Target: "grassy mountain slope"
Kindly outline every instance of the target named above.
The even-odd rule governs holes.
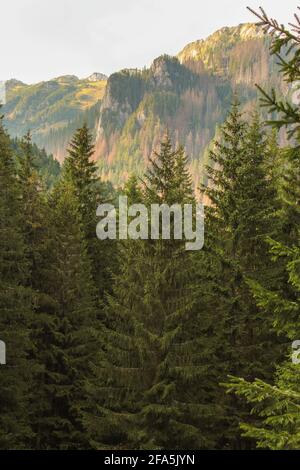
[[[7,91],[7,101],[3,109],[5,116],[5,123],[11,135],[18,138],[30,129],[33,135],[33,140],[41,147],[45,147],[47,151],[54,154],[57,158],[62,159],[66,143],[71,136],[73,130],[78,122],[88,118],[89,111],[104,95],[106,80],[98,80],[90,79],[80,80],[74,76],[64,76],[49,81],[31,85],[24,84],[15,80],[8,81],[6,85]]]

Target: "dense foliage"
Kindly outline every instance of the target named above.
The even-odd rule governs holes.
[[[275,449],[300,449],[300,399],[299,364],[290,357],[291,343],[299,339],[300,250],[299,245],[299,138],[300,118],[296,108],[263,90],[262,104],[271,111],[273,130],[263,122],[258,112],[245,116],[237,95],[208,152],[203,185],[198,192],[205,203],[205,245],[201,251],[187,251],[185,241],[174,236],[175,214],[171,219],[171,235],[168,240],[160,234],[154,239],[98,240],[96,236],[98,203],[113,203],[119,194],[126,194],[129,204],[143,203],[148,210],[152,204],[188,204],[195,209],[197,202],[189,169],[190,161],[183,148],[166,133],[152,156],[144,155],[150,162],[142,178],[133,174],[118,192],[100,178],[94,155],[93,135],[86,124],[79,126],[71,139],[62,169],[32,142],[30,132],[20,140],[11,140],[1,117],[0,124],[0,338],[7,347],[7,364],[0,364],[0,449],[253,449],[257,447]],[[125,71],[112,77],[108,85],[117,94],[121,83],[139,115],[139,102],[163,116],[181,106],[172,86],[192,102],[196,96],[188,89],[200,80],[211,86],[206,74],[199,75],[190,65],[183,70],[178,60],[163,56],[156,61],[151,72]],[[282,72],[290,83],[300,80],[298,67],[300,20],[291,34],[261,11],[260,23],[274,34],[272,51],[277,54],[285,47],[290,47],[289,61],[282,59]],[[175,80],[170,89],[168,80],[163,83],[165,93],[143,94],[153,80],[162,80],[161,68]],[[280,147],[278,132],[286,124],[291,140],[287,147]],[[119,116],[108,114],[103,124],[108,135]],[[126,130],[136,144],[131,120]],[[129,214],[127,222],[138,222]],[[199,111],[205,108],[203,99]],[[196,223],[194,210],[192,225]]]

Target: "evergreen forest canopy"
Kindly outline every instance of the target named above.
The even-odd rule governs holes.
[[[5,342],[7,350],[6,365],[0,365],[0,449],[116,449],[296,449],[300,449],[300,395],[299,364],[292,360],[292,343],[300,338],[300,247],[299,242],[300,114],[297,106],[282,99],[276,90],[270,92],[261,87],[261,105],[272,119],[265,124],[257,111],[249,120],[244,114],[238,95],[234,99],[230,110],[209,152],[204,184],[198,189],[206,202],[205,245],[201,251],[185,251],[185,240],[97,240],[95,232],[97,223],[96,210],[99,203],[116,200],[117,192],[113,186],[101,180],[94,156],[93,136],[86,123],[75,131],[62,168],[32,142],[30,132],[18,140],[10,138],[2,118],[0,122],[0,340]],[[174,145],[166,134],[142,178],[132,174],[120,191],[128,197],[129,203],[183,204],[196,202],[186,154],[180,145]],[[261,10],[257,15],[260,27],[272,38],[270,54],[279,61],[282,77],[292,86],[300,81],[300,20],[296,15],[293,30],[286,29]],[[279,131],[287,127],[289,143],[279,147]]]

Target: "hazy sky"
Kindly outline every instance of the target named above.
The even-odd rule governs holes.
[[[13,77],[29,83],[45,80],[61,75],[70,74],[85,77],[96,71],[108,74],[126,67],[142,67],[151,63],[154,58],[164,53],[175,54],[191,41],[204,38],[220,27],[253,21],[253,16],[246,9],[247,5],[256,9],[261,5],[272,16],[287,24],[299,4],[299,0],[156,0],[1,0],[0,13],[1,20],[0,37],[1,50],[0,59],[0,81]]]

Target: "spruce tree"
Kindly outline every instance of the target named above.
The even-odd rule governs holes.
[[[84,384],[89,374],[90,363],[98,346],[99,324],[96,319],[95,294],[91,272],[91,263],[88,255],[82,219],[82,208],[70,179],[65,176],[56,186],[47,201],[38,175],[35,168],[30,135],[26,134],[21,145],[23,152],[20,157],[18,173],[21,199],[23,204],[22,225],[27,247],[27,257],[30,274],[26,280],[32,291],[34,311],[30,325],[30,337],[32,346],[30,356],[34,369],[31,394],[33,402],[30,412],[30,419],[35,436],[34,449],[69,449],[86,448],[87,444],[81,425],[81,404],[85,397]]]
[[[22,226],[27,248],[27,259],[29,263],[30,273],[28,280],[29,285],[35,289],[39,282],[41,273],[39,267],[42,255],[40,252],[45,241],[47,228],[47,220],[46,201],[44,189],[34,161],[30,131],[23,138],[20,145],[22,152],[19,156],[18,161],[18,176],[22,205],[23,222]]]
[[[193,281],[193,253],[185,251],[183,240],[163,240],[126,240],[120,248],[120,273],[115,277],[113,293],[109,297],[106,311],[105,332],[106,344],[99,358],[99,365],[94,369],[95,379],[89,385],[89,392],[93,403],[98,398],[97,407],[86,410],[85,424],[92,443],[97,448],[165,449],[196,448],[208,448],[212,445],[207,430],[212,427],[213,417],[210,407],[198,396],[198,386],[205,366],[199,358],[199,314],[193,309],[195,300]],[[193,196],[185,166],[186,160],[181,149],[174,150],[168,137],[162,142],[160,151],[150,161],[150,167],[144,179],[143,201],[149,208],[152,203],[180,204],[193,202]]]
[[[79,202],[79,211],[82,222],[82,227],[87,247],[88,255],[90,259],[94,283],[97,289],[99,301],[102,303],[105,290],[110,290],[111,282],[111,270],[114,266],[114,247],[110,240],[105,241],[101,244],[96,236],[96,227],[97,223],[96,212],[97,206],[104,200],[104,188],[97,174],[98,171],[96,163],[93,159],[94,150],[93,137],[86,124],[76,131],[70,143],[64,169],[66,178],[70,180],[71,185],[74,189],[75,195]]]
[[[20,449],[30,447],[33,435],[29,420],[29,412],[31,399],[30,392],[30,385],[32,377],[29,353],[31,347],[29,339],[29,326],[31,322],[32,311],[31,306],[31,290],[26,288],[29,271],[26,256],[26,246],[22,230],[22,208],[19,185],[16,174],[15,164],[11,149],[10,139],[3,126],[3,116],[0,120],[0,330],[1,340],[5,342],[7,354],[6,365],[0,365],[0,386],[1,402],[0,425],[0,449]]]
[[[277,206],[275,186],[265,167],[266,149],[266,138],[260,128],[260,124],[256,115],[249,126],[245,123],[239,110],[239,104],[236,100],[221,132],[220,137],[210,154],[212,164],[208,168],[208,187],[203,190],[210,203],[207,211],[206,224],[206,248],[200,256],[204,257],[203,266],[209,266],[210,270],[201,270],[201,278],[206,290],[205,296],[208,310],[215,306],[212,312],[219,329],[214,329],[213,336],[222,346],[217,349],[217,360],[222,371],[218,381],[222,382],[228,373],[243,373],[248,377],[268,377],[272,373],[274,349],[270,346],[269,356],[264,353],[273,340],[268,326],[262,318],[254,300],[248,284],[249,279],[264,279],[272,285],[273,279],[265,239],[276,231],[274,212]],[[246,444],[238,436],[238,422],[248,411],[235,401],[223,399],[223,422],[224,428],[220,430],[219,446],[224,447],[243,448]]]
[[[86,449],[88,445],[81,423],[81,408],[85,398],[84,385],[89,376],[91,364],[98,348],[99,323],[96,318],[95,294],[91,272],[91,267],[82,226],[79,204],[71,184],[62,179],[56,186],[50,198],[49,205],[50,209],[51,241],[49,248],[50,262],[47,275],[48,279],[46,294],[52,299],[51,319],[44,340],[48,350],[44,349],[44,384],[46,395],[45,399],[47,406],[43,411],[40,424],[41,442],[41,447],[45,449]]]
[[[31,346],[30,353],[33,374],[32,381],[30,416],[31,425],[35,436],[33,443],[34,449],[42,449],[44,445],[45,434],[48,430],[44,422],[49,409],[50,398],[47,391],[47,368],[51,344],[49,332],[53,330],[55,321],[53,315],[55,301],[49,293],[51,278],[50,268],[53,260],[51,256],[51,248],[53,244],[53,231],[50,226],[49,214],[50,209],[47,203],[46,196],[40,176],[36,169],[30,132],[28,132],[23,138],[20,144],[20,151],[18,157],[18,177],[22,207],[22,230],[26,245],[26,256],[28,264],[29,274],[26,280],[26,285],[31,289],[33,314],[29,325],[31,329],[29,333]]]
[[[286,264],[290,287],[283,298],[280,292],[266,290],[258,285],[252,285],[258,304],[265,314],[274,314],[274,324],[278,333],[284,334],[289,341],[286,347],[286,353],[290,352],[289,356],[285,363],[278,367],[274,378],[275,383],[258,380],[251,382],[244,379],[232,377],[232,381],[228,386],[228,391],[233,392],[237,395],[243,397],[252,407],[252,413],[259,417],[251,422],[241,422],[241,428],[245,437],[255,439],[258,447],[276,450],[291,450],[300,448],[300,434],[299,430],[300,418],[300,399],[299,358],[296,352],[296,362],[292,362],[291,346],[299,334],[300,327],[299,323],[300,307],[300,251],[299,246],[291,249],[285,247],[280,243],[272,242],[272,252],[274,256],[274,261],[282,257],[286,260]]]

